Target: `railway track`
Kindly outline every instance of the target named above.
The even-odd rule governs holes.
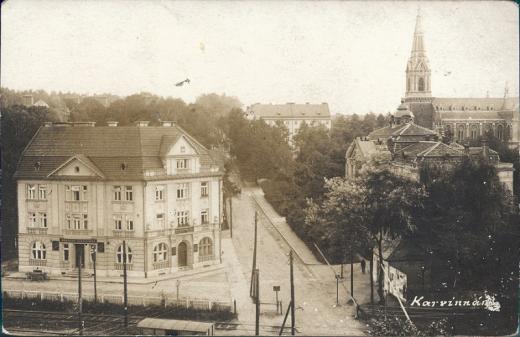
[[[71,333],[66,334],[78,334],[78,321],[79,317],[77,313],[69,313],[49,311],[15,310],[17,309],[3,309],[3,321],[7,329],[35,332],[45,330],[51,331],[58,328],[69,327]],[[105,334],[118,334],[124,326],[124,315],[119,315],[83,313],[81,316],[84,323],[84,334],[94,334],[102,332]],[[222,331],[237,331],[247,333],[255,331],[255,323],[215,322],[215,329]],[[140,315],[128,315],[128,325],[130,329],[135,329],[138,322],[147,317],[158,317],[161,313],[157,312],[147,311]],[[281,326],[273,325],[260,324],[260,329],[263,334],[269,334],[278,335]],[[40,330],[31,330],[24,327],[27,325],[40,328]],[[286,327],[283,335],[289,335],[291,330]],[[58,336],[61,333],[53,333]]]

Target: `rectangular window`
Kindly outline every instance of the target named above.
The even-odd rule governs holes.
[[[39,213],[39,221],[40,227],[45,228],[47,228],[47,214],[43,212],[41,213]]]
[[[158,226],[162,228],[163,226],[164,228],[164,213],[160,213],[156,215],[156,221]]]
[[[81,229],[81,220],[82,220],[80,215],[76,214],[74,214],[73,217],[73,229],[77,229],[77,230]]]
[[[87,214],[83,214],[83,229],[88,229],[88,216]]]
[[[114,201],[121,201],[121,186],[114,186],[113,191]]]
[[[63,260],[65,261],[69,261],[69,244],[67,243],[65,243],[63,247]]]
[[[37,222],[36,213],[32,212],[30,212],[28,216],[28,223],[29,227],[37,227]]]
[[[155,191],[155,200],[158,201],[163,201],[164,199],[164,190],[165,186],[163,185],[157,185]]]
[[[208,182],[201,182],[201,197],[207,197],[208,195]]]
[[[39,185],[39,190],[38,188],[39,194],[38,198],[41,200],[46,200],[47,198],[47,189],[46,185]]]
[[[85,201],[89,198],[87,198],[87,193],[88,189],[87,186],[82,186],[83,193],[82,195],[82,199],[80,199]]]
[[[80,186],[72,186],[72,200],[75,201],[80,201]]]
[[[208,209],[206,209],[201,211],[201,224],[208,224],[209,222],[209,213]]]
[[[131,186],[125,186],[125,199],[128,201],[133,201],[133,187]]]
[[[189,212],[187,211],[178,211],[177,214],[177,223],[179,227],[184,226],[189,226]]]
[[[188,184],[186,183],[182,183],[177,185],[177,199],[184,199],[188,198]]]
[[[100,253],[104,253],[104,242],[98,242],[97,247],[97,252]]]
[[[133,219],[129,218],[127,218],[126,221],[126,229],[130,231],[133,231],[134,229],[134,223]]]
[[[67,214],[66,217],[67,227],[68,229],[72,229],[72,219],[70,214]]]
[[[36,185],[27,185],[27,199],[32,200],[36,199]]]
[[[52,251],[59,251],[60,242],[58,241],[52,241]]]
[[[120,215],[115,215],[114,218],[115,229],[118,230],[122,230],[122,216]]]
[[[176,163],[177,169],[188,169],[189,167],[189,159],[179,159],[175,161],[177,162]]]

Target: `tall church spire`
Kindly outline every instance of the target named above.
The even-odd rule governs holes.
[[[413,39],[411,54],[407,64],[406,73],[406,101],[427,101],[431,99],[431,72],[428,59],[426,55],[426,50],[424,40],[424,34],[422,24],[422,17],[419,9],[416,19],[415,29]]]

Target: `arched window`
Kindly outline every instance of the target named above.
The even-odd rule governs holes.
[[[154,262],[166,261],[167,259],[167,247],[165,243],[160,243],[154,246],[153,255]]]
[[[37,241],[33,243],[32,248],[32,258],[34,259],[41,260],[45,260],[46,258],[46,249],[44,244],[38,241]]]
[[[209,260],[213,258],[213,248],[212,241],[210,238],[206,237],[199,242],[199,261],[204,261]]]
[[[504,125],[498,125],[497,130],[497,138],[501,140],[503,140],[504,133],[503,126]]]
[[[460,141],[464,140],[465,137],[464,136],[465,129],[463,125],[461,125],[458,127],[457,134],[457,139]]]
[[[117,255],[116,253],[117,259],[117,263],[123,263],[123,245],[120,245],[117,250]],[[127,245],[126,246],[126,262],[128,263],[132,263],[132,252],[131,248]]]
[[[471,139],[476,140],[478,136],[478,129],[476,125],[472,125],[471,128]]]
[[[422,92],[425,91],[424,82],[424,80],[421,76],[418,81],[418,91]]]

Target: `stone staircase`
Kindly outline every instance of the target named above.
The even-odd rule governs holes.
[[[71,270],[66,271],[65,274],[62,274],[63,277],[74,278],[78,278],[78,270],[71,269]],[[83,270],[82,269],[81,275],[84,279],[93,277],[93,274],[90,272]]]

